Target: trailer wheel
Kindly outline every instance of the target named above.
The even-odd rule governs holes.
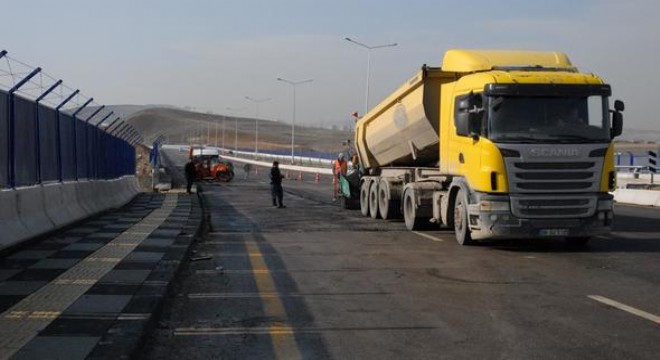
[[[420,230],[428,220],[423,218],[417,217],[417,211],[415,202],[414,197],[414,191],[410,190],[405,190],[403,198],[403,215],[405,224],[407,229],[411,231]]]
[[[369,181],[365,181],[361,183],[360,194],[360,206],[361,214],[365,217],[369,215],[369,186],[370,182]]]
[[[378,207],[378,182],[374,180],[369,188],[369,214],[371,218],[376,219],[380,218],[380,215]]]
[[[463,190],[459,190],[456,196],[455,201],[453,219],[455,235],[457,242],[461,245],[472,245],[473,241],[471,237],[468,220],[467,196]]]
[[[381,180],[378,187],[378,206],[380,214],[383,219],[394,219],[400,217],[400,213],[398,207],[398,202],[391,198],[391,189],[387,181]]]

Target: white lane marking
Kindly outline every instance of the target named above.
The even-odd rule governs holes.
[[[432,241],[440,242],[444,242],[444,240],[427,234],[416,231],[411,231],[414,233],[420,236],[428,239]]]
[[[596,295],[587,295],[591,299],[597,301],[610,306],[627,312],[634,315],[638,316],[656,323],[660,325],[660,316],[655,315],[635,308],[616,301],[602,296]]]

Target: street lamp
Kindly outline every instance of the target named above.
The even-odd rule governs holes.
[[[282,78],[277,78],[278,81],[284,82],[292,86],[293,91],[292,125],[291,138],[291,163],[295,162],[294,161],[294,157],[295,153],[294,154],[295,138],[295,129],[296,107],[296,86],[301,84],[308,83],[313,81],[313,79],[309,79],[298,81],[293,81]]]
[[[259,104],[267,101],[272,100],[272,98],[256,99],[253,98],[245,95],[245,99],[254,103],[256,108],[255,123],[255,155],[258,154],[258,132],[259,134],[258,128],[259,108]]]
[[[382,48],[390,47],[394,47],[398,45],[397,43],[385,44],[384,45],[370,46],[356,41],[347,37],[344,39],[363,48],[367,49],[368,56],[367,63],[367,75],[366,86],[365,105],[365,109],[364,114],[368,113],[369,107],[369,93],[370,71],[370,66],[371,50]]]
[[[239,119],[235,116],[235,112],[241,111],[245,108],[235,108],[227,107],[226,109],[234,116],[235,122],[235,152],[237,152],[237,141],[238,135],[237,137],[238,131],[238,123],[237,119]]]

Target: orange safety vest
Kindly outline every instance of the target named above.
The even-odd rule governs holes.
[[[343,160],[339,160],[339,159],[334,162],[334,174],[337,175],[339,174],[346,175],[347,171],[347,162]]]

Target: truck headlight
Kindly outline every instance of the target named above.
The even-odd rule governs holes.
[[[485,211],[489,212],[496,211],[509,211],[510,209],[510,204],[509,202],[501,201],[497,201],[481,200],[480,203],[480,211]]]

